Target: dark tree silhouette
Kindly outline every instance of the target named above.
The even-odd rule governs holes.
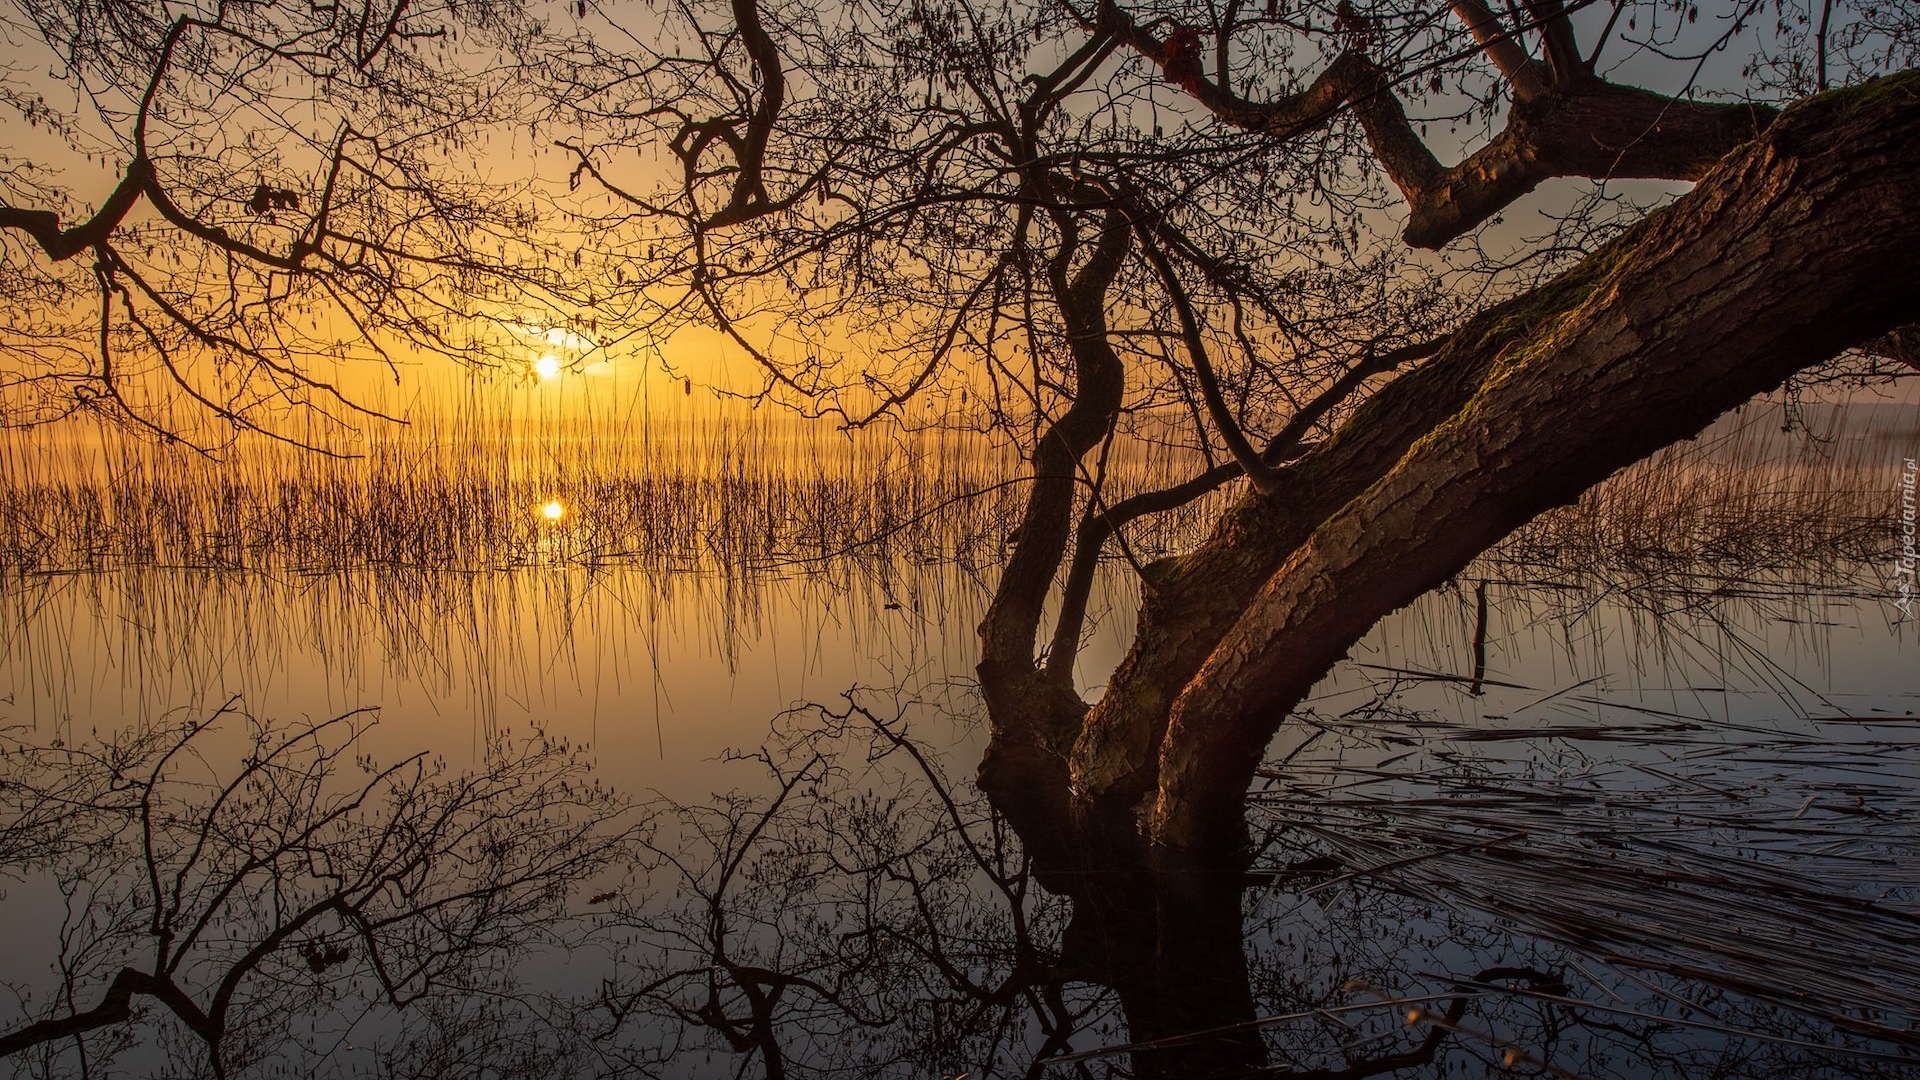
[[[0,1035],[0,1056],[35,1054],[105,1064],[117,1053],[178,1030],[188,1035],[188,1067],[222,1077],[296,1054],[304,1015],[361,1017],[384,1008],[448,1019],[470,1036],[487,1025],[462,1020],[462,1012],[511,995],[515,952],[563,940],[572,893],[624,856],[628,806],[592,781],[580,751],[541,737],[500,740],[473,770],[453,771],[422,753],[382,766],[365,752],[363,735],[375,718],[365,711],[283,728],[250,719],[231,703],[212,714],[145,727],[95,744],[67,747],[7,741],[0,836],[7,874],[51,879],[68,905],[55,960],[60,987]],[[404,1044],[409,1031],[381,1033],[377,1021],[366,1028],[368,1041]]]
[[[1437,585],[1519,525],[1755,395],[1860,346],[1903,356],[1920,268],[1920,86],[1916,22],[1905,5],[1695,5],[1455,2],[1447,12],[1399,3],[971,4],[689,0],[631,26],[605,24],[515,64],[532,31],[517,4],[226,4],[199,14],[85,2],[15,7],[22,35],[62,51],[61,75],[106,132],[118,179],[96,209],[77,212],[31,169],[7,174],[7,290],[38,305],[13,337],[58,342],[13,379],[30,419],[80,404],[170,427],[130,391],[130,355],[215,418],[244,425],[261,392],[315,404],[332,387],[295,363],[288,318],[324,308],[370,345],[389,329],[459,353],[442,320],[473,315],[482,241],[510,260],[535,223],[509,199],[447,179],[487,125],[517,118],[518,94],[545,84],[580,131],[563,143],[587,225],[571,258],[595,317],[663,337],[692,322],[719,331],[760,367],[759,392],[856,426],[889,416],[991,426],[1029,454],[1028,499],[981,628],[980,683],[992,729],[979,784],[1020,838],[1034,880],[1075,901],[1066,937],[1121,1000],[1146,1075],[1233,1074],[1266,1067],[1264,1045],[1243,1026],[1203,1043],[1182,1036],[1254,1015],[1238,921],[1249,853],[1243,799],[1264,747],[1315,683],[1380,617]],[[308,928],[332,919],[303,964],[324,974],[344,947],[382,892],[318,891],[212,964],[199,996],[175,976],[237,885],[185,885],[227,833],[188,825],[164,872],[148,846],[151,963],[121,963],[97,1006],[78,1003],[8,1037],[30,1043],[121,1020],[135,994],[163,1002],[223,1065],[235,995]],[[697,970],[711,988],[674,1006],[774,1065],[765,1025],[779,1001],[809,997],[860,1020],[833,984],[744,958],[715,904],[696,929],[699,965],[660,974],[678,995]],[[1133,562],[1143,594],[1131,651],[1095,700],[1073,678],[1097,566],[1113,549]],[[1128,523],[1215,495],[1206,537],[1187,553],[1147,562],[1126,546]],[[1522,244],[1483,229],[1539,185],[1572,176],[1594,181],[1546,236]],[[1108,462],[1170,440],[1201,463],[1164,491],[1126,490]],[[300,144],[276,121],[227,123],[286,96],[340,111]],[[405,937],[402,959],[374,970],[391,1001],[440,969],[435,945]],[[4,87],[16,109],[83,155],[95,145],[17,78]],[[708,829],[721,870],[697,887],[723,899],[739,868],[733,813]],[[1695,185],[1644,216],[1612,184],[1629,176]],[[186,348],[240,362],[212,394],[176,361]],[[49,859],[61,846],[31,805],[13,847]],[[1438,126],[1469,131],[1463,161],[1444,166],[1433,148]],[[271,807],[278,773],[250,759],[243,771]],[[87,349],[44,322],[82,310]],[[431,63],[460,28],[478,47]],[[782,785],[807,784],[809,763],[780,763]]]
[[[0,371],[0,423],[42,423],[79,411],[207,445],[230,439],[236,428],[323,445],[340,425],[367,418],[342,359],[396,368],[423,353],[498,362],[501,342],[492,301],[540,283],[528,236],[536,218],[524,187],[533,179],[486,168],[489,143],[521,127],[534,105],[520,71],[537,27],[522,4],[498,0],[134,5],[108,0],[8,3],[0,13],[13,61],[0,76],[0,109],[12,115],[0,158],[0,294],[9,301],[0,332],[9,359]]]
[[[1916,296],[1920,85],[1912,73],[1867,77],[1913,62],[1911,13],[1781,7],[1771,29],[1743,2],[1712,9],[1529,3],[1501,12],[1464,0],[1445,13],[1399,5],[1060,5],[837,6],[736,2],[687,8],[650,50],[583,41],[563,74],[594,141],[568,141],[581,181],[610,199],[609,236],[636,229],[633,300],[660,322],[705,321],[731,337],[766,373],[761,392],[858,425],[945,394],[958,422],[991,424],[1019,439],[1031,458],[1029,497],[981,629],[980,679],[993,731],[979,781],[1026,842],[1039,881],[1076,899],[1075,926],[1135,955],[1120,990],[1137,1037],[1156,1038],[1250,1010],[1237,933],[1204,933],[1237,911],[1247,843],[1242,799],[1265,746],[1310,688],[1378,619],[1449,578],[1509,531],[1743,402],[1867,343],[1884,353]],[[1372,234],[1392,212],[1414,246],[1454,242],[1556,177],[1668,179],[1695,186],[1663,209],[1640,218],[1600,186],[1546,238],[1502,256],[1491,233],[1460,276]],[[1111,546],[1135,562],[1143,592],[1132,647],[1096,701],[1076,688],[1074,668],[1097,564]],[[1165,491],[1121,491],[1105,466],[1128,439],[1169,438],[1146,415],[1189,417],[1185,441],[1207,464]],[[1233,484],[1195,550],[1145,564],[1124,546],[1127,522],[1190,505]],[[1260,1068],[1257,1038],[1158,1059],[1169,1076]],[[1668,64],[1666,94],[1618,82],[1597,59],[1609,49]],[[1741,41],[1746,65],[1719,104],[1694,94],[1708,62]],[[1442,165],[1421,135],[1437,123],[1488,131],[1457,166]],[[665,143],[680,172],[660,186],[634,170],[637,149]],[[1200,970],[1228,973],[1204,995],[1166,992]],[[1118,907],[1089,883],[1137,874]]]
[[[1040,888],[1006,821],[979,792],[946,777],[947,754],[915,730],[947,729],[953,710],[980,708],[966,697],[911,702],[893,693],[861,690],[784,715],[762,749],[740,756],[748,790],[690,805],[658,804],[634,878],[599,896],[618,962],[580,1032],[605,1071],[670,1077],[705,1059],[730,1075],[768,1077],[860,1076],[1089,1077],[1194,1070],[1264,1045],[1277,1051],[1262,1076],[1312,1080],[1475,1072],[1496,1062],[1554,1077],[1697,1076],[1704,1051],[1742,1076],[1902,1075],[1888,1046],[1912,1046],[1915,1035],[1804,997],[1805,971],[1773,978],[1741,969],[1756,957],[1736,922],[1667,925],[1662,932],[1729,961],[1723,973],[1618,954],[1620,920],[1690,902],[1724,911],[1777,907],[1782,922],[1819,917],[1827,935],[1896,940],[1911,929],[1911,915],[1853,904],[1837,893],[1748,879],[1745,856],[1602,836],[1597,843],[1528,844],[1527,825],[1552,833],[1572,795],[1559,791],[1530,810],[1519,796],[1535,782],[1457,744],[1420,789],[1429,795],[1464,786],[1480,798],[1422,798],[1415,813],[1390,797],[1358,791],[1381,772],[1363,765],[1327,790],[1323,778],[1258,796],[1276,832],[1320,833],[1321,844],[1265,844],[1256,856],[1253,894],[1230,882],[1203,925],[1190,907],[1180,933],[1218,945],[1213,965],[1166,965],[1152,894],[1135,874],[1086,875],[1071,906]],[[1516,894],[1494,909],[1553,911],[1559,945],[1517,934],[1505,919],[1447,905],[1418,884],[1425,869],[1501,894],[1503,867]],[[1334,740],[1400,737],[1432,717],[1404,716],[1391,688],[1343,721]],[[1624,813],[1646,822],[1685,810],[1700,790],[1679,785]],[[1635,882],[1636,904],[1618,905],[1641,860],[1658,862],[1669,885]],[[1147,1034],[1144,1025],[1172,1018],[1188,1029]],[[1235,1011],[1225,990],[1237,987],[1251,1013]],[[1877,976],[1912,977],[1898,960]]]

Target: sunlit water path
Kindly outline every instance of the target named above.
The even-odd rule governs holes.
[[[272,457],[226,464],[188,459],[173,476],[149,448],[120,446],[64,456],[20,438],[8,446],[0,631],[5,720],[50,733],[89,730],[240,697],[262,714],[314,715],[377,705],[395,730],[452,751],[499,727],[541,723],[594,744],[629,778],[671,772],[751,741],[779,708],[856,684],[896,686],[969,675],[976,625],[1021,497],[1016,461],[975,436],[934,435],[893,442],[714,423],[671,430],[639,451],[565,429],[528,464],[509,459],[517,440],[375,445],[368,460],[333,466]],[[1806,410],[1807,432],[1777,435],[1778,407],[1758,405],[1654,465],[1622,476],[1574,510],[1526,530],[1456,584],[1382,623],[1333,687],[1368,672],[1472,677],[1476,602],[1487,602],[1481,674],[1543,691],[1576,683],[1724,712],[1757,695],[1808,711],[1878,698],[1903,682],[1902,643],[1912,637],[1893,602],[1890,554],[1897,539],[1897,463],[1918,444],[1913,406],[1897,403]],[[1130,569],[1118,558],[1108,565],[1080,675],[1095,688],[1125,645],[1133,596]],[[1131,537],[1136,558],[1176,549],[1191,532],[1192,515]],[[1163,482],[1178,461],[1141,462],[1117,484]]]
[[[1915,1030],[1920,968],[1908,943],[1920,909],[1920,643],[1895,599],[1900,461],[1920,451],[1915,407],[1891,404],[1807,409],[1803,429],[1781,435],[1777,406],[1760,405],[1539,523],[1373,630],[1274,743],[1250,812],[1278,841],[1275,888],[1254,897],[1248,933],[1272,1002],[1302,1005],[1458,992],[1453,978],[1520,954],[1580,967],[1565,992],[1612,996],[1621,1011],[1662,1009],[1659,1030],[1683,1063],[1703,1045],[1744,1045],[1727,1032],[1767,1026],[1782,1077],[1823,1058],[1800,1043],[1837,1022],[1871,1063],[1892,1051],[1871,1032]],[[9,443],[0,628],[0,720],[30,741],[71,743],[239,700],[253,715],[288,720],[378,708],[367,748],[389,758],[421,749],[471,762],[494,737],[535,727],[591,748],[603,779],[695,807],[722,791],[768,792],[766,770],[726,756],[811,721],[782,711],[857,687],[945,704],[912,710],[916,732],[965,778],[983,739],[968,687],[979,622],[1020,493],[1016,463],[971,436],[918,436],[884,446],[714,428],[685,445],[607,451],[605,438],[563,440],[527,468],[502,447],[376,446],[372,465],[315,466],[303,479],[273,461],[193,464],[174,477],[136,453],[53,468],[46,448]],[[1125,648],[1135,593],[1130,566],[1107,565],[1078,681],[1094,694]],[[1705,972],[1755,1001],[1805,1011],[1816,1027],[1778,1026],[1696,996],[1673,1008],[1675,980]],[[1186,518],[1132,538],[1136,558],[1176,549],[1193,535]],[[1171,453],[1115,480],[1142,487],[1178,473]],[[1124,1031],[1089,1019],[1081,1051],[1124,1040]],[[10,909],[53,917],[53,897],[24,889]],[[1281,1024],[1269,1037],[1316,1054],[1312,1033]],[[1352,1021],[1376,1040],[1395,1030],[1377,1014]],[[1592,1075],[1666,1075],[1644,1062]]]

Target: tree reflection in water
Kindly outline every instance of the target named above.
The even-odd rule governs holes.
[[[904,710],[886,719],[852,700],[840,710],[812,707],[783,716],[770,743],[751,756],[773,783],[764,797],[729,796],[702,807],[663,807],[633,887],[614,909],[622,965],[600,1002],[623,1063],[667,1070],[687,1051],[738,1054],[745,1069],[771,1076],[855,1070],[920,1075],[1020,1075],[1030,1059],[1062,1053],[1083,1029],[1114,1030],[1110,1007],[1090,988],[1072,986],[1061,966],[1058,945],[1068,908],[1038,887],[1017,840],[969,785],[949,782],[933,750],[910,739]]]
[[[581,750],[541,737],[495,740],[472,770],[455,771],[421,753],[382,766],[365,752],[366,711],[279,727],[248,716],[233,702],[207,716],[177,718],[78,748],[6,742],[0,856],[24,889],[57,896],[55,988],[21,995],[0,1047],[24,1075],[112,1074],[258,1075],[342,1054],[350,1064],[376,1060],[401,1073],[426,1051],[446,1062],[445,1047],[479,1037],[488,1057],[544,1063],[551,1053],[537,1047],[510,1048],[496,1020],[509,1006],[516,949],[568,940],[568,893],[621,859],[627,806],[593,781]],[[378,1034],[374,1047],[353,1046],[363,1031]],[[405,1026],[380,1019],[405,1014]]]
[[[57,896],[54,985],[25,993],[0,1042],[15,1075],[362,1073],[393,1076],[1129,1076],[1231,1074],[1329,1078],[1377,1076],[1779,1077],[1920,1075],[1909,993],[1920,981],[1900,936],[1913,922],[1906,891],[1863,900],[1856,885],[1905,879],[1892,865],[1822,883],[1804,866],[1741,847],[1737,812],[1770,795],[1754,764],[1780,758],[1778,741],[1666,740],[1670,784],[1585,800],[1560,759],[1551,800],[1527,794],[1539,757],[1462,754],[1474,740],[1383,698],[1340,717],[1323,717],[1252,801],[1252,821],[1269,825],[1252,867],[1188,867],[1185,874],[1078,871],[1070,882],[1043,868],[971,782],[953,778],[932,734],[979,707],[966,689],[918,702],[869,691],[783,715],[767,743],[738,761],[762,779],[703,805],[633,804],[592,782],[581,750],[537,737],[499,743],[466,773],[414,757],[383,767],[366,754],[364,713],[277,728],[229,708],[79,748],[8,742],[0,850],[20,897]],[[1854,864],[1899,848],[1904,830],[1840,829],[1816,809],[1786,819],[1806,849],[1839,847]],[[1704,794],[1703,760],[1718,768],[1719,791]],[[1403,756],[1352,757],[1368,741]]]
[[[876,694],[793,713],[755,759],[773,781],[773,795],[665,810],[641,876],[620,902],[621,968],[600,1000],[602,1047],[619,1047],[619,1064],[667,1076],[689,1059],[725,1058],[725,1075],[1069,1076],[1242,1074],[1251,1053],[1269,1060],[1257,1075],[1325,1078],[1385,1075],[1722,1076],[1909,1075],[1917,1037],[1900,988],[1920,986],[1909,957],[1888,935],[1913,923],[1904,907],[1851,902],[1840,890],[1772,893],[1760,880],[1734,881],[1662,832],[1637,851],[1632,829],[1646,825],[1657,798],[1633,799],[1612,842],[1625,868],[1598,866],[1576,842],[1578,810],[1546,806],[1540,845],[1456,835],[1445,852],[1435,837],[1488,824],[1489,761],[1422,762],[1426,783],[1456,789],[1449,814],[1428,812],[1449,800],[1418,792],[1403,806],[1351,794],[1394,773],[1367,766],[1319,788],[1320,810],[1300,814],[1305,782],[1257,794],[1254,815],[1273,824],[1251,871],[1193,866],[1185,876],[1088,873],[1050,893],[1008,827],[969,783],[952,781],[907,725],[957,705],[901,706]],[[1772,939],[1782,925],[1813,916],[1826,923],[1804,931],[1823,945],[1848,937],[1893,952],[1849,957],[1860,978],[1830,980],[1812,995],[1792,989],[1807,956]],[[1455,867],[1498,893],[1501,862],[1512,868],[1507,908],[1437,884],[1454,854],[1470,856]],[[1375,707],[1344,719],[1403,744],[1407,717]],[[1653,942],[1634,942],[1621,881],[1636,877]],[[1711,924],[1742,902],[1775,908],[1760,925]],[[1785,967],[1772,981],[1754,971],[1754,958],[1776,948]],[[1394,817],[1411,825],[1405,844],[1380,846]],[[1841,841],[1804,817],[1808,839]],[[1761,875],[1796,886],[1777,866]],[[1680,784],[1698,814],[1706,801]]]

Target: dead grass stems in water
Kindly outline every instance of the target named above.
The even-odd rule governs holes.
[[[835,431],[784,413],[716,410],[649,417],[645,423],[590,415],[563,417],[474,412],[373,432],[355,459],[325,459],[257,441],[239,444],[225,459],[213,460],[111,433],[10,433],[0,439],[0,566],[22,574],[106,571],[155,566],[328,574],[369,569],[470,572],[559,564],[744,575],[803,572],[840,560],[995,564],[1025,494],[1019,456],[985,436],[963,432]],[[1145,457],[1120,465],[1133,487],[1167,480],[1177,463]],[[1139,541],[1151,549],[1191,522],[1178,518]]]
[[[1784,639],[1829,656],[1828,628],[1854,625],[1884,597],[1883,558],[1893,542],[1891,465],[1916,432],[1909,412],[1896,438],[1784,442],[1765,426],[1728,424],[1702,446],[1671,449],[1519,532],[1465,573],[1457,595],[1434,594],[1399,619],[1375,660],[1348,667],[1375,691],[1356,707],[1302,714],[1263,772],[1251,819],[1268,833],[1278,926],[1308,918],[1335,926],[1354,907],[1389,908],[1436,946],[1424,977],[1398,957],[1375,958],[1392,995],[1417,995],[1456,985],[1478,965],[1522,962],[1483,943],[1516,933],[1539,941],[1572,988],[1548,1001],[1535,987],[1475,986],[1513,1012],[1558,1007],[1640,1029],[1646,1044],[1685,1047],[1703,1076],[1750,1052],[1801,1064],[1728,1075],[1911,1075],[1920,1042],[1920,965],[1910,944],[1920,927],[1920,727],[1891,700],[1856,708],[1845,693],[1806,684],[1780,656]],[[1321,708],[1355,691],[1331,687]],[[1580,1060],[1563,1044],[1559,1063]]]
[[[591,412],[539,412],[463,401],[409,426],[372,429],[352,459],[329,459],[259,440],[239,442],[219,461],[121,434],[71,429],[0,434],[0,569],[33,574],[167,567],[328,574],[369,569],[470,572],[556,564],[744,575],[804,573],[841,560],[995,565],[1024,497],[1024,462],[1006,443],[970,431],[838,431],[782,412],[676,402],[639,417]],[[1755,575],[1854,564],[1882,556],[1893,542],[1885,458],[1896,449],[1838,408],[1823,424],[1824,438],[1781,434],[1765,410],[1717,424],[1699,443],[1671,448],[1519,531],[1497,550],[1510,565],[1573,572],[1604,566],[1709,590]],[[1103,500],[1175,482],[1199,467],[1195,452],[1150,436],[1111,460]],[[1128,527],[1126,548],[1142,557],[1182,548],[1197,539],[1222,495]]]
[[[1653,579],[1683,580],[1687,576],[1723,579],[1816,572],[1878,559],[1892,550],[1897,493],[1889,481],[1898,455],[1885,425],[1901,420],[1898,409],[1832,406],[1815,413],[1814,428],[1782,432],[1773,405],[1757,405],[1723,419],[1697,441],[1670,447],[1591,490],[1574,505],[1549,513],[1519,530],[1496,550],[1507,563],[1570,570],[1607,565]]]

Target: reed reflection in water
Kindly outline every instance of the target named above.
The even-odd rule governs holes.
[[[291,471],[264,458],[171,472],[126,447],[63,472],[9,443],[5,653],[16,795],[84,779],[86,768],[32,772],[51,744],[125,746],[212,711],[232,693],[279,724],[380,704],[387,718],[351,750],[395,761],[424,746],[482,771],[537,718],[561,747],[591,741],[603,777],[621,792],[663,791],[620,823],[618,857],[566,881],[564,903],[475,961],[494,983],[440,987],[405,1014],[336,1016],[337,980],[376,978],[340,923],[275,953],[277,981],[245,983],[267,1016],[294,1015],[305,1036],[234,1061],[248,1069],[435,1071],[445,1062],[490,1063],[504,1074],[1074,1075],[1129,1062],[1123,1004],[1019,857],[1020,844],[962,781],[980,751],[965,673],[1018,486],[1015,464],[952,434],[873,445],[721,427],[624,463],[583,438],[528,455],[524,439],[377,448],[373,461]],[[1498,1075],[1503,1063],[1585,1076],[1910,1075],[1920,978],[1907,945],[1916,919],[1913,633],[1892,619],[1880,564],[1892,543],[1890,461],[1920,437],[1908,409],[1814,416],[1861,438],[1780,440],[1763,408],[1622,477],[1539,523],[1376,630],[1281,738],[1250,810],[1267,835],[1244,925],[1265,1037],[1300,1076],[1365,1065]],[[84,874],[49,847],[20,847],[11,871],[53,920],[97,918],[50,883],[130,873],[146,856],[117,842],[89,847]],[[1097,687],[1124,647],[1131,570],[1111,565],[1102,641],[1082,655],[1081,683]],[[207,1052],[159,1027],[84,1051],[131,1068]],[[76,1003],[108,986],[115,953],[81,951],[70,964]],[[58,980],[9,971],[39,989],[16,1020],[59,1013]],[[1180,470],[1173,452],[1123,468],[1120,483],[1145,486]],[[232,738],[204,744],[214,777],[258,759]],[[1136,557],[1190,540],[1178,520],[1129,540]],[[219,915],[236,939],[273,932],[238,906]]]
[[[644,438],[602,419],[465,416],[378,436],[360,460],[326,461],[263,445],[216,462],[129,440],[74,448],[36,436],[12,436],[0,491],[0,553],[12,615],[1,628],[18,717],[39,724],[154,715],[187,702],[210,707],[233,693],[272,711],[381,706],[454,746],[516,721],[558,722],[627,760],[701,761],[755,738],[768,716],[810,693],[968,669],[979,612],[1024,492],[1018,461],[974,434],[844,434],[752,414],[655,418]],[[1160,483],[1181,459],[1175,451],[1127,464],[1127,484]],[[1186,516],[1133,538],[1135,553],[1161,551],[1191,530]]]

